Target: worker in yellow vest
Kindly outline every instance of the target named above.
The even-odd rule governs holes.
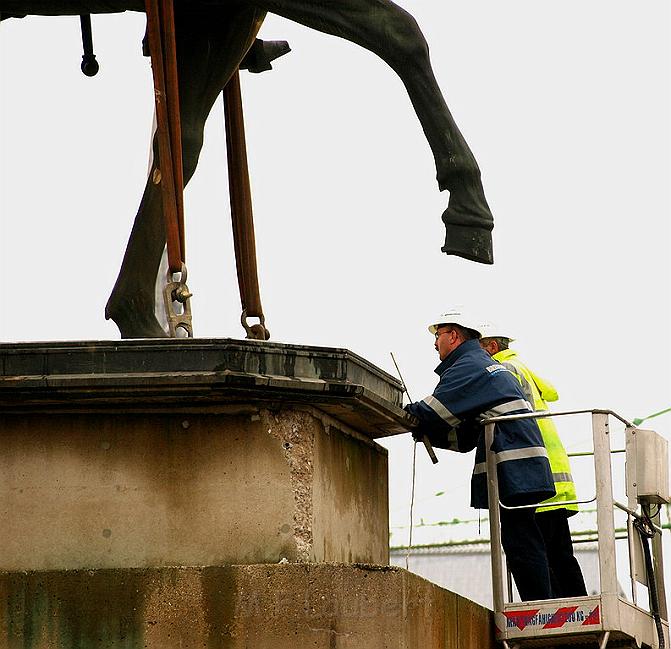
[[[573,597],[587,594],[582,572],[573,552],[571,537],[567,519],[578,512],[577,504],[566,504],[577,499],[568,457],[551,418],[541,418],[537,420],[549,458],[555,486],[556,495],[543,502],[548,504],[536,510],[536,519],[544,539],[550,568],[551,583],[554,597]],[[511,338],[491,323],[485,323],[480,327],[481,334],[480,345],[494,359],[515,375],[520,382],[526,398],[533,406],[536,411],[548,411],[547,401],[557,401],[558,395],[553,385],[536,374],[521,361],[516,351],[509,349]]]

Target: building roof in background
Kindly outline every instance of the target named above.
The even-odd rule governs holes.
[[[488,542],[475,544],[448,544],[422,548],[413,547],[409,553],[408,570],[438,585],[491,609],[493,605],[490,555]],[[574,553],[581,567],[589,595],[599,593],[599,574],[597,548],[596,543],[582,543],[575,546]],[[392,549],[389,564],[402,567],[406,565],[406,549]],[[515,593],[518,602],[520,597]]]

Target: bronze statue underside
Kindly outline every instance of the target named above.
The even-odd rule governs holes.
[[[342,37],[378,55],[397,73],[405,86],[434,156],[439,190],[449,190],[448,205],[442,216],[447,231],[443,252],[483,263],[492,263],[491,231],[494,223],[484,193],[477,163],[453,119],[437,84],[430,62],[427,44],[414,18],[406,11],[389,0],[224,0],[177,1],[175,21],[178,64],[180,113],[182,131],[184,183],[188,183],[195,170],[202,145],[204,125],[213,104],[251,46],[268,11],[325,33]],[[124,338],[160,337],[167,335],[154,316],[155,282],[166,239],[159,186],[151,181],[153,169],[149,175],[117,280],[106,307],[106,317],[114,320]],[[145,10],[142,0],[2,0],[2,19],[30,15],[73,15]],[[154,164],[158,166],[158,151],[154,141]]]

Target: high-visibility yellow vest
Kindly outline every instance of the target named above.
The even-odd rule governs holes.
[[[553,504],[547,507],[540,507],[535,511],[539,512],[564,508],[568,510],[569,516],[578,512],[578,505],[564,505],[560,503],[577,500],[575,485],[571,473],[569,459],[553,422],[551,418],[541,418],[537,420],[548,454],[557,495],[543,502]],[[535,410],[548,410],[547,401],[555,401],[559,398],[557,392],[553,385],[532,372],[518,357],[516,351],[509,349],[496,353],[492,358],[499,362],[517,376],[527,399],[533,406]]]

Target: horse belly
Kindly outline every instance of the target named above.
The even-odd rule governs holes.
[[[116,13],[128,10],[139,11],[144,11],[144,0],[2,0],[1,14],[11,16],[36,15],[51,16],[108,13]]]

